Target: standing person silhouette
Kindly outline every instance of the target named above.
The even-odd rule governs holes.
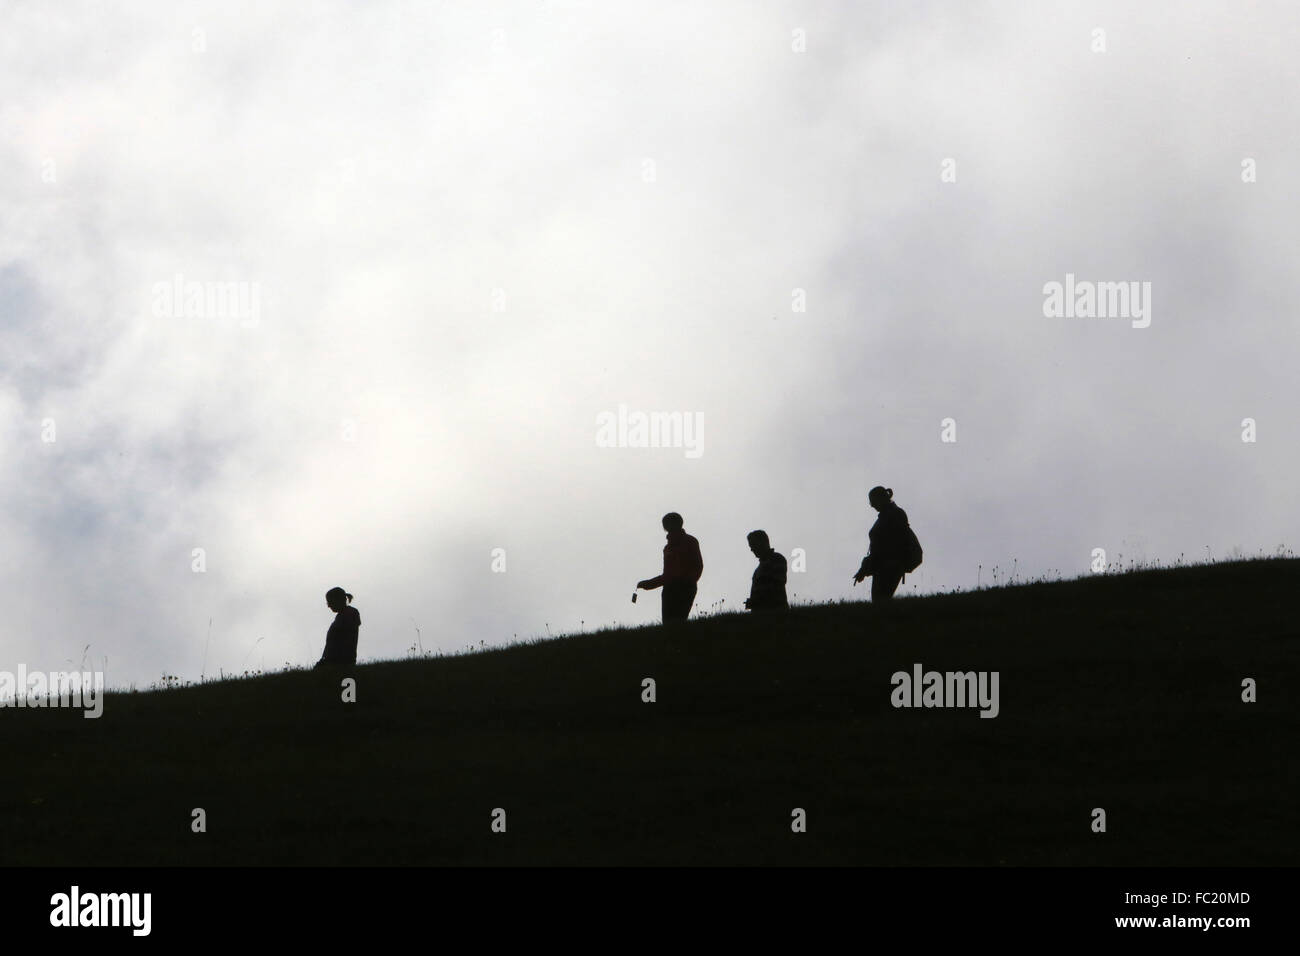
[[[869,551],[853,579],[855,586],[868,576],[872,577],[872,602],[891,599],[903,577],[908,548],[908,520],[905,512],[892,501],[893,490],[877,486],[870,490],[868,498],[870,506],[878,512],[879,516],[869,532]]]
[[[697,592],[697,583],[702,574],[702,557],[697,539],[685,532],[681,515],[674,512],[663,516],[662,525],[667,534],[667,543],[663,550],[663,573],[656,577],[638,582],[637,589],[651,590],[662,586],[662,623],[687,620]]]
[[[785,609],[789,607],[786,593],[787,563],[784,556],[771,547],[766,531],[754,530],[746,537],[749,546],[759,563],[753,575],[750,595],[743,606],[750,611]]]
[[[328,630],[326,642],[322,657],[315,667],[335,665],[355,665],[361,620],[358,610],[354,607],[350,606],[353,596],[338,586],[329,590],[325,595],[327,607],[337,613]]]

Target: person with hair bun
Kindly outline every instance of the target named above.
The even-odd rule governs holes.
[[[880,514],[869,532],[869,551],[853,579],[855,586],[868,576],[872,578],[872,602],[891,599],[904,576],[908,559],[909,539],[909,525],[906,513],[893,501],[893,490],[878,485],[869,491],[868,503]]]
[[[322,657],[315,667],[335,665],[355,665],[361,620],[357,609],[350,605],[354,597],[339,586],[329,590],[325,595],[327,607],[336,612],[336,617],[328,629],[326,643]]]

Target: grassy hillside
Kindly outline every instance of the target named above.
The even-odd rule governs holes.
[[[149,693],[109,695],[99,721],[68,710],[0,710],[0,744],[10,772],[0,794],[0,863],[48,864],[1292,864],[1300,863],[1295,784],[1300,777],[1300,654],[1295,599],[1300,560],[1267,560],[1131,574],[898,601],[817,606],[776,618],[716,617],[666,632],[658,627],[596,633],[460,657],[375,664],[357,668],[358,702],[342,704],[337,681],[308,671]],[[894,709],[890,675],[920,662],[926,669],[1000,671],[1000,716],[982,720],[976,710]],[[1258,680],[1258,703],[1240,701],[1244,677]],[[1107,810],[1107,833],[1090,831],[1092,808]],[[206,809],[208,833],[190,832],[194,807]],[[791,810],[807,811],[807,833],[791,833]],[[657,703],[641,702],[645,677],[657,681]],[[507,833],[491,833],[491,813],[505,809]]]

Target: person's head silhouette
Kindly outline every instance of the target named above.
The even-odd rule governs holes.
[[[353,596],[340,587],[336,587],[331,589],[327,592],[325,597],[327,606],[336,613],[341,611],[351,603]]]
[[[671,533],[683,530],[684,522],[682,516],[676,512],[671,512],[663,516],[662,521],[662,525],[665,531]]]
[[[868,497],[869,503],[875,510],[880,511],[892,502],[893,489],[888,489],[881,486],[876,486],[870,490]]]
[[[756,556],[761,557],[767,554],[771,549],[769,538],[765,531],[759,530],[751,531],[747,536],[747,541],[751,550]]]

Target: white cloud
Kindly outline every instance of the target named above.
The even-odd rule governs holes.
[[[843,597],[866,542],[868,486],[890,484],[926,543],[925,586],[971,585],[977,565],[1083,572],[1093,549],[1141,539],[1152,558],[1296,542],[1295,458],[1291,245],[1297,202],[1286,178],[1297,135],[1279,113],[1293,69],[1297,14],[1286,5],[1259,5],[1249,20],[1209,3],[1135,11],[1124,5],[921,6],[553,5],[175,5],[65,14],[19,5],[0,45],[0,310],[0,399],[10,623],[0,660],[44,667],[107,654],[110,683],[197,675],[212,617],[208,671],[314,660],[323,645],[325,589],[346,586],[362,611],[362,655],[400,655],[420,625],[425,645],[450,649],[578,626],[651,620],[657,601],[627,602],[635,581],[658,570],[661,513],[678,509],[702,543],[707,570],[696,607],[741,604],[752,568],[744,533],[763,526],[780,549],[805,548],[810,571],[790,581],[801,597]],[[1152,328],[1042,318],[1041,286],[1066,274],[1154,283]],[[596,414],[619,406],[703,414],[707,452],[697,461],[671,450],[596,448]],[[266,309],[260,323],[151,315],[150,288],[180,273],[192,280],[258,282]],[[1236,176],[1243,156],[1258,158],[1261,181],[1247,187]],[[1236,439],[1245,415],[1261,423],[1256,446]],[[957,419],[958,444],[939,443],[941,419]],[[1108,53],[1087,50],[1095,25],[1107,28]],[[191,548],[207,549],[208,572],[190,572]],[[492,548],[507,549],[508,573],[490,572]],[[952,156],[959,182],[939,182],[940,161]],[[795,27],[808,30],[807,53],[789,49]],[[806,290],[808,312],[790,312],[793,289]],[[45,417],[57,421],[58,441],[40,442]]]

